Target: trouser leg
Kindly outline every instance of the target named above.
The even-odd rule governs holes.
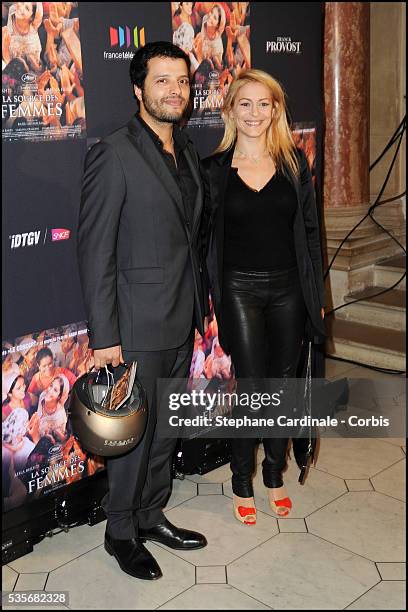
[[[223,318],[226,334],[229,341],[232,361],[234,365],[235,375],[238,381],[238,394],[244,392],[249,393],[259,391],[259,380],[266,375],[267,348],[265,319],[263,313],[265,282],[262,277],[235,271],[227,271],[224,276],[223,305]],[[232,438],[231,443],[231,455],[232,487],[234,494],[243,497],[253,497],[252,479],[255,468],[255,449],[256,439]],[[243,408],[234,411],[242,414]]]
[[[137,536],[138,526],[138,514],[144,502],[147,506],[146,521],[150,520],[150,513],[158,515],[157,504],[162,504],[169,494],[171,486],[170,461],[176,440],[160,440],[159,444],[155,438],[157,414],[156,382],[158,378],[183,377],[187,376],[189,367],[188,358],[191,360],[193,341],[190,333],[187,343],[178,349],[163,351],[139,352],[124,352],[124,358],[126,362],[138,361],[137,375],[147,394],[148,410],[148,420],[145,433],[140,443],[131,451],[125,455],[107,460],[107,468],[109,489],[102,501],[102,506],[108,519],[107,530],[114,539],[129,539]],[[157,478],[157,485],[152,474],[152,469]]]
[[[298,361],[300,356],[304,331],[306,312],[303,296],[297,270],[285,271],[275,279],[271,280],[270,297],[266,311],[268,335],[270,345],[269,352],[268,377],[273,378],[295,378]],[[288,443],[288,438],[263,438],[265,457],[262,465],[263,471],[263,479],[265,486],[272,488],[283,486],[282,472],[286,465],[286,454]],[[289,396],[293,396],[293,389],[288,380]]]
[[[140,501],[140,508],[135,514],[139,526],[146,529],[163,522],[164,518],[163,510],[171,491],[171,463],[178,438],[166,439],[159,437],[159,429],[156,428],[151,445],[145,480]],[[188,377],[193,351],[193,339],[191,335],[187,342],[179,349],[169,377],[183,379]]]

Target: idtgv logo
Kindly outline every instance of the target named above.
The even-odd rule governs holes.
[[[28,232],[20,234],[15,234],[8,237],[11,241],[11,247],[12,249],[21,247],[37,245],[40,239],[41,231],[40,230],[36,231]]]
[[[25,247],[38,245],[41,237],[41,230],[15,234],[9,236],[11,243],[11,249],[21,248]],[[69,240],[71,231],[72,230],[64,228],[51,229],[51,241],[53,242],[65,240]],[[48,229],[45,229],[43,244],[45,245],[48,233]]]

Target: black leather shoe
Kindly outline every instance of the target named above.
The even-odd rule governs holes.
[[[138,538],[127,539],[127,540],[114,539],[105,531],[105,540],[104,544],[105,550],[116,558],[121,569],[128,574],[134,577],[147,580],[154,580],[160,578],[162,574],[161,570],[155,559]]]
[[[200,533],[179,528],[175,526],[166,519],[163,523],[154,526],[147,529],[143,529],[139,527],[138,533],[141,538],[161,543],[173,549],[178,550],[198,549],[207,546],[207,539]]]

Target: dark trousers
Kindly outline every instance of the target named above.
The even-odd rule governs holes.
[[[177,439],[165,439],[157,437],[157,410],[158,402],[156,384],[158,378],[187,378],[192,358],[194,337],[192,329],[186,342],[178,348],[162,351],[140,352],[123,352],[125,362],[138,361],[137,376],[147,392],[148,410],[148,423],[142,440],[133,450],[124,455],[107,461],[107,469],[109,490],[101,503],[107,517],[107,530],[114,539],[129,539],[138,536],[138,527],[149,528],[160,523],[164,520],[163,510],[171,491],[171,462]]]
[[[253,381],[255,391],[260,380],[267,378],[290,378],[295,377],[302,344],[306,317],[306,310],[298,274],[297,267],[286,270],[254,271],[224,270],[224,276],[222,306],[222,323],[229,343],[236,379],[245,379],[246,386]],[[232,439],[232,456],[231,463],[233,492],[240,497],[253,497],[252,477],[255,469],[255,439]],[[279,487],[283,485],[282,472],[286,465],[286,452],[289,438],[263,438],[265,458],[262,465],[263,480],[266,487]]]

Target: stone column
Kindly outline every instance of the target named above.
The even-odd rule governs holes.
[[[327,2],[325,6],[324,73],[324,100],[326,124],[325,129],[324,154],[325,169],[324,176],[324,208],[366,206],[369,201],[369,164],[370,56],[370,2]]]
[[[349,231],[366,213],[376,194],[370,195],[370,9],[371,2],[325,2],[324,54],[324,95],[325,117],[324,156],[324,175],[323,186],[324,208],[323,242],[326,268],[339,244]],[[368,218],[344,244],[332,267],[326,286],[328,302],[332,307],[343,304],[347,295],[353,292],[367,288],[373,284],[373,263],[399,251],[397,245]],[[400,220],[398,214],[391,217],[397,233]],[[383,94],[389,96],[391,104],[396,92],[391,91]]]

